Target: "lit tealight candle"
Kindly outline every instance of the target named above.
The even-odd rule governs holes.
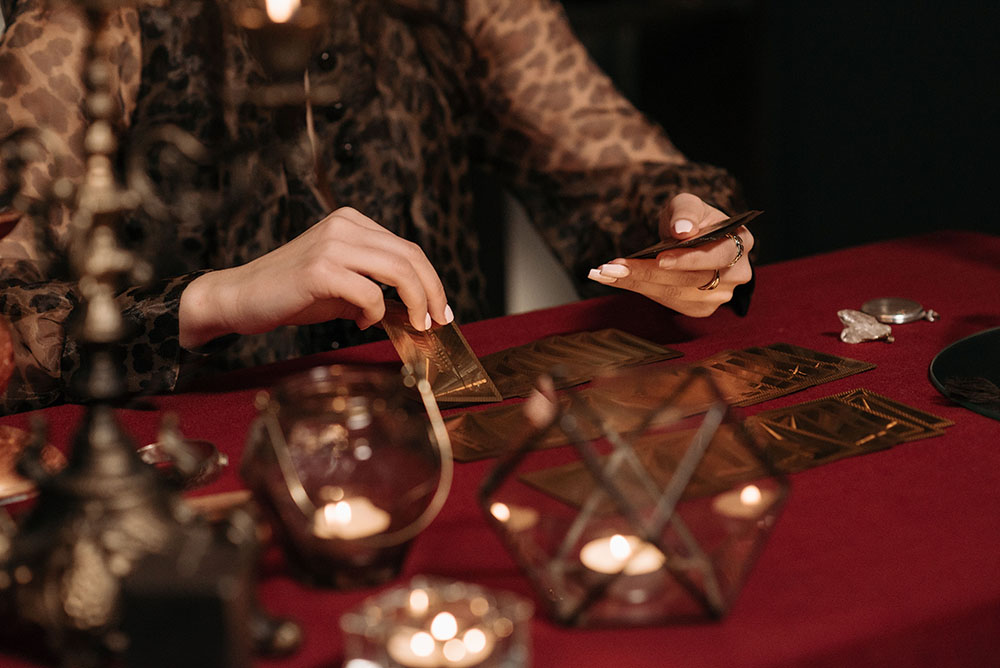
[[[457,622],[456,618],[451,613],[445,612],[440,612],[432,620],[430,628],[431,634],[436,640],[447,641],[455,637],[458,631]]]
[[[410,612],[414,617],[419,617],[425,614],[429,607],[430,602],[429,597],[426,591],[422,589],[414,589],[410,594],[408,599]]]
[[[270,20],[276,23],[283,23],[288,22],[295,13],[301,6],[300,0],[266,0],[266,12]]]
[[[640,575],[654,572],[662,568],[665,562],[665,555],[653,545],[642,540],[635,536],[616,535],[592,540],[585,544],[580,552],[580,560],[590,570],[601,573],[614,574],[622,572],[627,576]]]
[[[719,514],[740,519],[754,519],[760,516],[772,505],[773,494],[766,490],[761,490],[758,486],[750,484],[738,491],[734,490],[719,495],[713,500],[712,507]]]
[[[357,539],[381,533],[389,527],[391,520],[389,513],[374,505],[367,497],[354,497],[326,504],[317,510],[314,516],[313,534],[321,538],[335,538],[345,540]]]
[[[533,508],[517,506],[512,506],[499,502],[495,502],[490,507],[490,512],[495,518],[506,526],[511,532],[520,532],[531,528],[537,524],[539,516],[538,512]]]
[[[389,639],[386,645],[386,649],[391,658],[401,665],[410,668],[467,668],[477,665],[487,659],[493,651],[496,641],[495,636],[478,627],[472,627],[459,634],[455,617],[449,613],[443,612],[435,616],[431,622],[430,631],[404,627],[397,630]]]

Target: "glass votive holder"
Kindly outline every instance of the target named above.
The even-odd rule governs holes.
[[[452,460],[448,438],[428,383],[405,370],[402,374],[376,368],[335,366],[319,367],[289,379],[259,401],[260,414],[252,428],[240,471],[260,504],[268,512],[283,543],[288,562],[298,576],[314,584],[342,588],[355,588],[380,584],[398,575],[412,539],[429,524],[444,503],[452,479]],[[418,390],[422,403],[413,399],[413,388]]]
[[[524,413],[536,430],[499,462],[480,488],[480,502],[485,514],[533,585],[548,614],[557,622],[572,626],[634,626],[719,618],[728,612],[779,514],[787,493],[787,480],[771,466],[750,434],[734,416],[710,376],[698,369],[681,373],[674,389],[657,408],[641,408],[642,416],[619,414],[636,410],[637,402],[613,401],[616,388],[631,392],[643,370],[627,371],[601,385],[605,400],[594,403],[571,391],[560,401],[540,395],[530,398]],[[535,448],[554,429],[572,446],[548,449]],[[688,409],[695,397],[705,409],[692,417]]]
[[[523,668],[531,664],[530,626],[534,606],[524,598],[508,592],[495,591],[476,585],[447,579],[417,576],[406,586],[397,587],[365,601],[356,609],[344,615],[340,622],[345,638],[345,668],[465,668],[473,666],[484,668]]]
[[[268,75],[275,81],[301,81],[322,33],[325,16],[322,3],[318,0],[236,0],[230,5],[236,25],[245,32],[250,49]]]

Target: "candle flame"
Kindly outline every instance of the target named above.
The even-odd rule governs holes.
[[[617,534],[610,538],[609,545],[609,549],[613,558],[620,561],[624,561],[630,557],[632,550],[632,548],[625,536]]]
[[[513,633],[513,622],[505,617],[501,617],[494,622],[493,629],[497,636],[501,638],[505,638],[509,636]]]
[[[490,602],[484,597],[478,596],[471,599],[469,603],[469,607],[472,614],[478,617],[482,617],[486,615],[490,608]]]
[[[430,656],[433,652],[436,644],[433,638],[427,632],[417,632],[412,637],[410,641],[410,648],[414,655],[422,657]]]
[[[745,505],[751,506],[759,504],[762,499],[762,494],[759,488],[755,485],[748,485],[741,490],[740,495],[740,501]]]
[[[287,23],[301,6],[300,0],[266,0],[266,11],[270,20],[276,23]]]
[[[415,589],[410,593],[409,600],[409,604],[412,612],[417,615],[423,614],[429,608],[429,597],[426,591],[422,589]]]
[[[445,658],[450,661],[455,662],[461,661],[466,656],[467,652],[466,646],[461,640],[455,639],[451,639],[445,643],[442,652]]]
[[[477,628],[473,628],[466,631],[463,635],[462,641],[469,652],[475,654],[480,652],[486,647],[486,637],[484,632]]]
[[[509,507],[505,504],[498,502],[496,502],[491,505],[490,510],[491,514],[498,520],[501,522],[507,522],[510,518],[511,513]]]
[[[438,640],[443,641],[453,638],[457,635],[457,620],[451,613],[445,612],[441,612],[436,615],[432,621],[430,629],[433,637]]]
[[[352,518],[352,512],[350,504],[345,501],[339,501],[333,504],[326,504],[323,510],[325,519],[332,524],[346,525],[350,523]]]

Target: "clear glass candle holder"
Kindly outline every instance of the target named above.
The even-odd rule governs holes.
[[[259,401],[260,414],[252,429],[242,463],[242,474],[261,505],[270,513],[295,573],[314,584],[343,588],[374,586],[398,575],[411,540],[430,523],[445,501],[452,477],[452,461],[448,438],[428,383],[404,370],[403,374],[367,367],[319,367],[289,379]]]
[[[524,598],[508,592],[493,591],[477,585],[445,579],[417,576],[408,585],[392,589],[365,601],[356,609],[344,615],[340,622],[345,638],[345,668],[467,668],[473,666],[484,668],[525,668],[531,664],[530,626],[534,606]]]
[[[235,23],[246,35],[249,47],[267,74],[275,81],[300,82],[317,45],[327,19],[324,3],[319,0],[232,0],[231,9]]]
[[[586,395],[571,391],[560,402],[535,395],[525,407],[534,431],[501,460],[482,484],[479,498],[483,511],[531,582],[550,617],[570,627],[648,625],[722,617],[729,610],[778,516],[787,494],[787,480],[767,462],[756,442],[731,411],[710,376],[699,369],[683,370],[671,377],[672,387],[661,404],[651,409],[642,402],[628,399],[648,378],[648,370],[630,370],[594,385]],[[554,429],[572,446],[539,450]],[[691,417],[691,406],[701,406]]]

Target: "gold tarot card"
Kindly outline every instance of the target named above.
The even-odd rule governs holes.
[[[387,300],[383,325],[401,359],[417,373],[425,375],[438,401],[468,403],[501,401],[503,397],[469,345],[455,322],[444,325],[433,324],[429,330],[421,332],[413,328],[409,321],[406,307],[400,302]]]

